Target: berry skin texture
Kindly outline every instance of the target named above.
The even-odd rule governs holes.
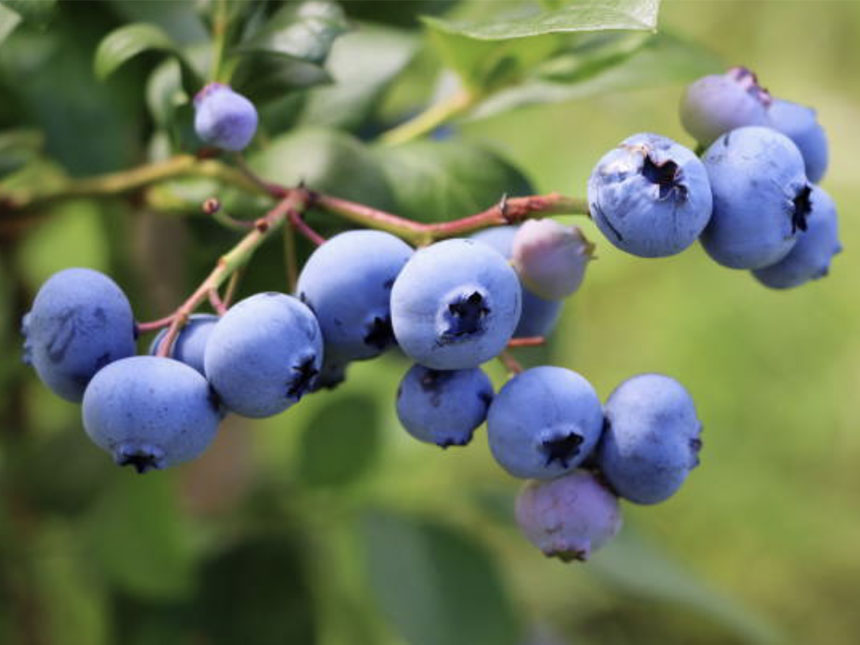
[[[522,300],[521,315],[514,333],[514,338],[527,337],[548,336],[555,327],[559,319],[563,305],[561,300],[549,300],[539,297],[522,284]],[[519,226],[496,226],[476,232],[469,238],[485,244],[493,248],[507,260],[512,256],[513,240]]]
[[[618,499],[589,471],[577,470],[562,477],[544,482],[532,481],[527,483],[518,496],[515,509],[516,519],[524,535],[548,557],[557,557],[564,561],[578,560],[585,561],[591,554],[613,538],[620,529],[622,522]]]
[[[591,174],[588,184],[588,201],[593,220],[607,239],[620,249],[641,257],[664,257],[679,253],[695,242],[711,217],[712,199],[707,173],[702,163],[693,152],[668,138],[656,134],[644,133],[629,137],[600,160]]]
[[[505,348],[515,329],[521,313],[521,287],[515,272],[501,255],[484,244],[466,239],[450,239],[429,246],[416,252],[404,267],[394,284],[391,295],[391,311],[394,334],[401,349],[416,362],[432,369],[447,370],[473,368],[496,356]]]
[[[188,365],[205,376],[204,367],[204,354],[207,341],[211,332],[220,318],[212,314],[192,314],[184,327],[180,331],[171,348],[170,357]],[[153,356],[157,354],[158,347],[167,333],[167,329],[162,329],[151,342],[148,353]]]
[[[775,264],[752,272],[763,285],[776,289],[785,289],[798,286],[808,281],[822,278],[828,274],[831,261],[842,249],[838,234],[838,219],[835,205],[827,193],[815,185],[810,194],[811,209],[807,219],[807,231],[798,234],[797,242],[787,256]]]
[[[701,424],[689,393],[675,379],[659,374],[641,374],[626,380],[610,396],[605,407],[607,424],[597,454],[597,463],[610,485],[618,495],[638,504],[653,504],[661,502],[672,496],[680,487],[690,472],[699,462]]]
[[[34,367],[40,379],[57,395],[72,402],[80,402],[91,378],[108,363],[135,354],[135,325],[130,303],[120,288],[108,277],[100,272],[85,268],[69,268],[52,275],[39,289],[30,311],[22,319],[22,332],[25,338],[23,360]]]
[[[326,360],[344,362],[373,358],[395,344],[391,323],[390,305],[391,290],[397,275],[413,253],[413,249],[400,239],[388,233],[370,230],[355,230],[338,234],[316,249],[307,261],[298,278],[297,291],[299,298],[310,307],[318,319],[325,343]]]
[[[267,292],[254,295],[234,305],[219,321],[211,332],[204,356],[204,367],[207,377],[226,408],[242,416],[260,418],[278,414],[298,402],[302,395],[310,391],[321,368],[323,353],[322,335],[318,323],[309,308],[294,297],[274,292]]]
[[[489,405],[493,398],[492,382],[479,367],[464,370],[440,371],[429,369],[420,365],[413,365],[403,378],[399,387],[396,402],[397,415],[404,428],[416,439],[442,447],[467,445],[471,440],[474,430],[484,422]]]
[[[584,236],[579,228],[564,226],[551,219],[527,220],[520,226],[513,239],[512,252],[512,263],[524,285],[540,297],[550,300],[559,300],[571,295],[580,287],[585,276],[586,266],[592,257],[594,246]]]
[[[197,134],[202,141],[226,150],[237,151],[244,149],[251,141],[256,131],[258,123],[258,115],[255,107],[247,98],[233,91],[229,86],[218,83],[209,83],[194,98],[195,115],[194,126]]]
[[[768,128],[746,127],[724,134],[713,143],[704,154],[703,161],[709,175],[714,201],[713,215],[701,238],[704,249],[718,263],[729,268],[755,269],[774,264],[787,255],[796,242],[797,232],[805,230],[811,188],[804,173],[803,157],[789,137]]]
[[[498,393],[490,406],[487,420],[488,438],[491,451],[497,462],[511,475],[522,478],[547,479],[557,477],[573,470],[587,458],[597,444],[603,427],[603,411],[598,396],[588,381],[575,372],[561,367],[542,366],[527,370],[515,376]]]
[[[190,366],[172,359],[149,356],[134,356],[114,362],[98,372],[87,387],[83,400],[83,423],[86,432],[93,442],[111,454],[118,465],[132,465],[140,474],[155,469],[161,469],[196,458],[205,450],[214,438],[221,418],[217,402],[206,380]]]
[[[685,130],[704,146],[709,145],[723,133],[745,126],[769,126],[768,108],[772,100],[768,92],[759,85],[756,76],[746,68],[736,67],[721,75],[710,75],[699,79],[687,87],[680,104],[680,117]]]
[[[815,110],[798,104],[783,100],[775,99],[769,109],[770,126],[789,137],[799,149],[804,159],[806,174],[810,182],[817,183],[822,179],[828,166],[829,154],[828,140],[825,131],[818,122]]]

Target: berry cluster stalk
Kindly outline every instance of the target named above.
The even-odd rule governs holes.
[[[290,190],[277,205],[264,216],[256,221],[253,229],[232,249],[220,257],[214,269],[195,291],[175,312],[167,332],[158,348],[157,355],[165,357],[169,355],[171,347],[180,330],[200,304],[216,293],[222,284],[249,261],[253,254],[269,235],[281,228],[291,214],[303,212],[308,204],[308,192],[303,189]]]

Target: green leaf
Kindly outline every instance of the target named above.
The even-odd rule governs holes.
[[[529,3],[507,11],[496,17],[479,21],[454,21],[427,17],[423,19],[430,31],[431,41],[447,64],[455,70],[469,87],[484,92],[513,83],[538,64],[564,48],[569,42],[571,35],[610,30],[639,30],[654,31],[656,24],[658,0],[583,0],[557,9],[544,9],[541,5]]]
[[[282,135],[272,140],[267,148],[249,157],[250,166],[261,176],[286,186],[296,185],[303,181],[312,189],[317,190],[386,210],[394,209],[394,200],[386,177],[377,159],[363,143],[345,133],[319,128],[302,128]]]
[[[0,45],[11,34],[20,23],[22,19],[20,14],[5,6],[0,3]]]
[[[409,645],[512,645],[520,643],[520,626],[494,560],[484,546],[462,532],[428,521],[418,521],[388,513],[375,512],[365,514],[361,525],[370,587],[383,613]]]
[[[375,152],[393,190],[397,204],[395,211],[404,216],[424,222],[448,221],[481,211],[498,202],[504,194],[515,196],[533,192],[527,179],[519,170],[496,154],[483,148],[463,142],[418,141],[394,147],[380,148]]]
[[[319,64],[323,63],[336,37],[347,30],[348,26],[343,11],[337,4],[320,0],[311,0],[298,4],[287,4],[267,21],[263,28],[237,48],[239,52],[256,52],[279,55],[310,63]]]
[[[196,559],[190,531],[178,507],[177,492],[172,485],[169,473],[155,473],[142,477],[126,470],[117,470],[114,480],[106,484],[103,495],[89,514],[89,522],[90,558],[114,584],[136,595],[154,597],[183,597],[191,591],[193,582],[193,570]]]
[[[344,35],[335,42],[327,61],[326,68],[334,82],[331,86],[318,88],[309,92],[300,119],[301,123],[349,129],[357,129],[377,107],[382,94],[413,57],[418,47],[418,41],[415,35],[408,31],[369,24],[361,24],[355,31]]]
[[[625,528],[612,542],[589,561],[587,569],[620,591],[637,597],[665,602],[675,606],[680,605],[699,612],[714,619],[723,626],[733,631],[746,642],[757,643],[775,643],[783,641],[771,624],[726,596],[708,588],[666,555],[650,545],[629,528]]]
[[[376,460],[381,442],[380,429],[380,413],[376,399],[355,394],[350,394],[335,399],[307,420],[301,440],[298,469],[299,479],[308,486],[341,486],[350,484],[364,476]]]
[[[264,102],[283,97],[286,93],[319,85],[330,83],[332,79],[324,68],[315,64],[303,62],[286,57],[261,54],[250,54],[242,57],[231,79],[231,84],[236,90],[256,103]]]
[[[5,8],[19,15],[22,19],[39,27],[44,27],[51,18],[56,5],[56,0],[0,0],[0,9]]]
[[[126,62],[141,53],[148,50],[158,50],[172,53],[176,50],[176,46],[169,36],[158,26],[147,23],[135,23],[116,29],[103,38],[96,51],[94,61],[94,70],[96,75],[100,80],[104,80]]]
[[[202,80],[169,35],[159,26],[149,23],[134,23],[119,28],[106,35],[99,44],[94,57],[94,70],[97,78],[104,80],[130,59],[146,51],[155,50],[172,55],[180,62],[185,89],[193,94],[202,84]]]
[[[543,72],[548,78],[533,77],[521,84],[493,93],[469,113],[472,118],[482,118],[527,105],[560,102],[586,98],[610,92],[684,83],[724,68],[722,62],[716,55],[702,47],[662,32],[649,40],[631,56],[614,61],[618,64],[598,65],[584,74],[572,74],[569,79],[560,81],[552,78],[551,64],[544,67]]]
[[[480,21],[456,21],[425,17],[424,22],[433,29],[478,40],[504,40],[531,37],[554,33],[565,33],[610,30],[656,30],[659,0],[579,0],[557,9],[543,9],[541,4],[529,4],[521,6],[498,17]]]

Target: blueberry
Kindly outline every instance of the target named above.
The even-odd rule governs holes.
[[[811,188],[804,173],[803,158],[794,143],[783,134],[765,127],[744,127],[722,135],[705,152],[703,159],[711,184],[714,201],[713,215],[701,238],[704,249],[717,263],[731,268],[754,269],[774,264],[787,255],[795,243],[797,231],[805,231]]]
[[[711,75],[698,79],[687,88],[681,101],[680,114],[683,126],[701,145],[707,146],[723,133],[743,126],[768,125],[768,108],[771,103],[771,98],[768,92],[760,86],[756,77],[750,70],[742,67],[736,67],[721,75]]]
[[[207,341],[211,332],[220,318],[212,314],[193,314],[182,329],[174,342],[169,356],[188,365],[204,375],[204,354]],[[161,342],[166,335],[168,329],[164,328],[158,333],[151,343],[148,351],[149,355],[155,355]]]
[[[798,234],[797,242],[788,254],[776,264],[755,270],[753,274],[760,282],[769,287],[777,289],[787,289],[826,276],[833,256],[842,250],[838,235],[838,221],[835,205],[827,193],[819,187],[813,186],[809,197],[811,209],[807,218],[807,230]]]
[[[618,248],[641,257],[662,257],[677,254],[695,242],[711,217],[712,199],[707,173],[701,162],[692,151],[663,136],[646,133],[629,137],[599,160],[589,179],[588,186],[589,206],[593,220],[604,235]]]
[[[558,300],[549,300],[539,297],[523,285],[521,315],[514,333],[514,337],[527,337],[548,336],[558,322],[564,302]],[[487,244],[508,259],[512,256],[513,240],[519,226],[497,226],[482,230],[472,235],[471,239]]]
[[[622,522],[618,500],[591,472],[578,470],[562,477],[548,481],[530,481],[524,487],[516,500],[516,519],[524,535],[548,557],[558,557],[564,561],[578,560],[583,561],[617,534]]]
[[[336,235],[315,250],[301,271],[297,285],[298,297],[310,307],[318,319],[325,343],[326,360],[336,359],[341,363],[375,357],[394,344],[390,310],[391,289],[398,274],[413,252],[412,248],[400,239],[388,233],[371,230],[353,230]]]
[[[512,263],[524,285],[540,297],[550,300],[559,300],[573,294],[580,286],[584,278],[586,266],[592,258],[594,246],[584,236],[578,227],[565,226],[551,219],[527,220],[519,228],[514,237],[512,245]]]
[[[813,109],[784,100],[775,99],[769,109],[770,126],[789,137],[799,149],[804,159],[806,174],[810,182],[817,183],[824,177],[828,164],[828,140],[824,130],[817,120],[816,113]]]
[[[393,330],[400,348],[416,362],[434,369],[464,369],[474,367],[496,356],[505,348],[515,329],[521,313],[521,287],[515,272],[501,255],[484,244],[464,239],[452,239],[437,243],[416,252],[404,267],[394,284],[391,296],[391,309]]]
[[[83,421],[86,432],[94,443],[111,454],[118,465],[132,465],[140,474],[154,469],[161,469],[193,459],[202,453],[214,439],[220,419],[217,401],[205,379],[194,369],[173,359],[148,356],[135,356],[116,361],[98,372],[87,387],[83,400]]]
[[[404,428],[418,440],[439,445],[444,448],[453,445],[467,445],[471,440],[474,430],[484,422],[488,407],[493,397],[493,389],[490,380],[480,368],[446,371],[437,371],[415,364],[405,375],[398,390],[396,405],[397,415]]]
[[[250,142],[254,135],[258,124],[258,116],[254,105],[245,97],[233,91],[229,86],[218,83],[209,83],[194,98],[195,116],[195,131],[202,141],[227,150],[236,151],[244,149]]]
[[[698,454],[702,444],[700,438],[701,426],[691,396],[675,379],[659,374],[643,374],[628,379],[611,394],[605,406],[606,428],[597,453],[597,464],[611,486],[622,497],[640,504],[654,504],[665,500],[677,491],[689,473],[699,462]]]
[[[205,373],[227,409],[247,417],[267,417],[281,412],[297,402],[303,394],[310,391],[321,368],[323,353],[322,335],[317,321],[308,307],[295,298],[281,293],[267,292],[254,295],[234,305],[216,324],[209,337],[204,356]]]
[[[493,456],[511,475],[523,478],[548,479],[570,472],[587,458],[598,442],[603,425],[603,414],[601,404],[592,386],[580,374],[561,367],[541,366],[524,371],[509,381],[496,396],[489,409],[487,422],[489,443]]]
[[[42,381],[55,393],[65,399],[75,402],[81,401],[86,387],[92,377],[107,364],[135,354],[135,325],[130,303],[120,288],[106,275],[87,268],[70,268],[52,275],[40,288],[34,300],[31,311],[22,319],[22,332],[24,336],[24,360],[33,366]]]

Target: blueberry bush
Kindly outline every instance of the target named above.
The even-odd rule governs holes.
[[[731,396],[730,384],[712,392],[636,342],[636,319],[606,320],[634,369],[596,380],[575,353],[556,351],[556,339],[570,335],[569,311],[599,280],[603,256],[622,254],[644,267],[694,253],[727,284],[740,280],[790,299],[840,267],[839,204],[819,185],[831,169],[829,133],[815,110],[774,86],[767,90],[748,66],[728,66],[707,48],[658,24],[659,0],[425,1],[237,0],[64,2],[1,0],[0,16],[0,233],[7,355],[22,354],[22,363],[3,362],[8,392],[2,462],[0,635],[10,642],[178,642],[501,644],[685,640],[775,642],[781,636],[769,622],[689,575],[623,519],[629,509],[665,503],[708,467],[711,398]],[[606,140],[581,179],[555,185],[522,167],[497,139],[469,134],[498,119],[527,130],[536,110],[666,86],[677,96],[666,108],[679,126],[668,136],[642,118]],[[645,616],[626,609],[613,637],[612,591],[647,606],[682,606],[682,614],[713,625],[696,633],[675,616],[639,639]],[[586,597],[592,577],[606,600],[546,601],[572,575]],[[576,136],[544,129],[540,146],[576,145]]]

